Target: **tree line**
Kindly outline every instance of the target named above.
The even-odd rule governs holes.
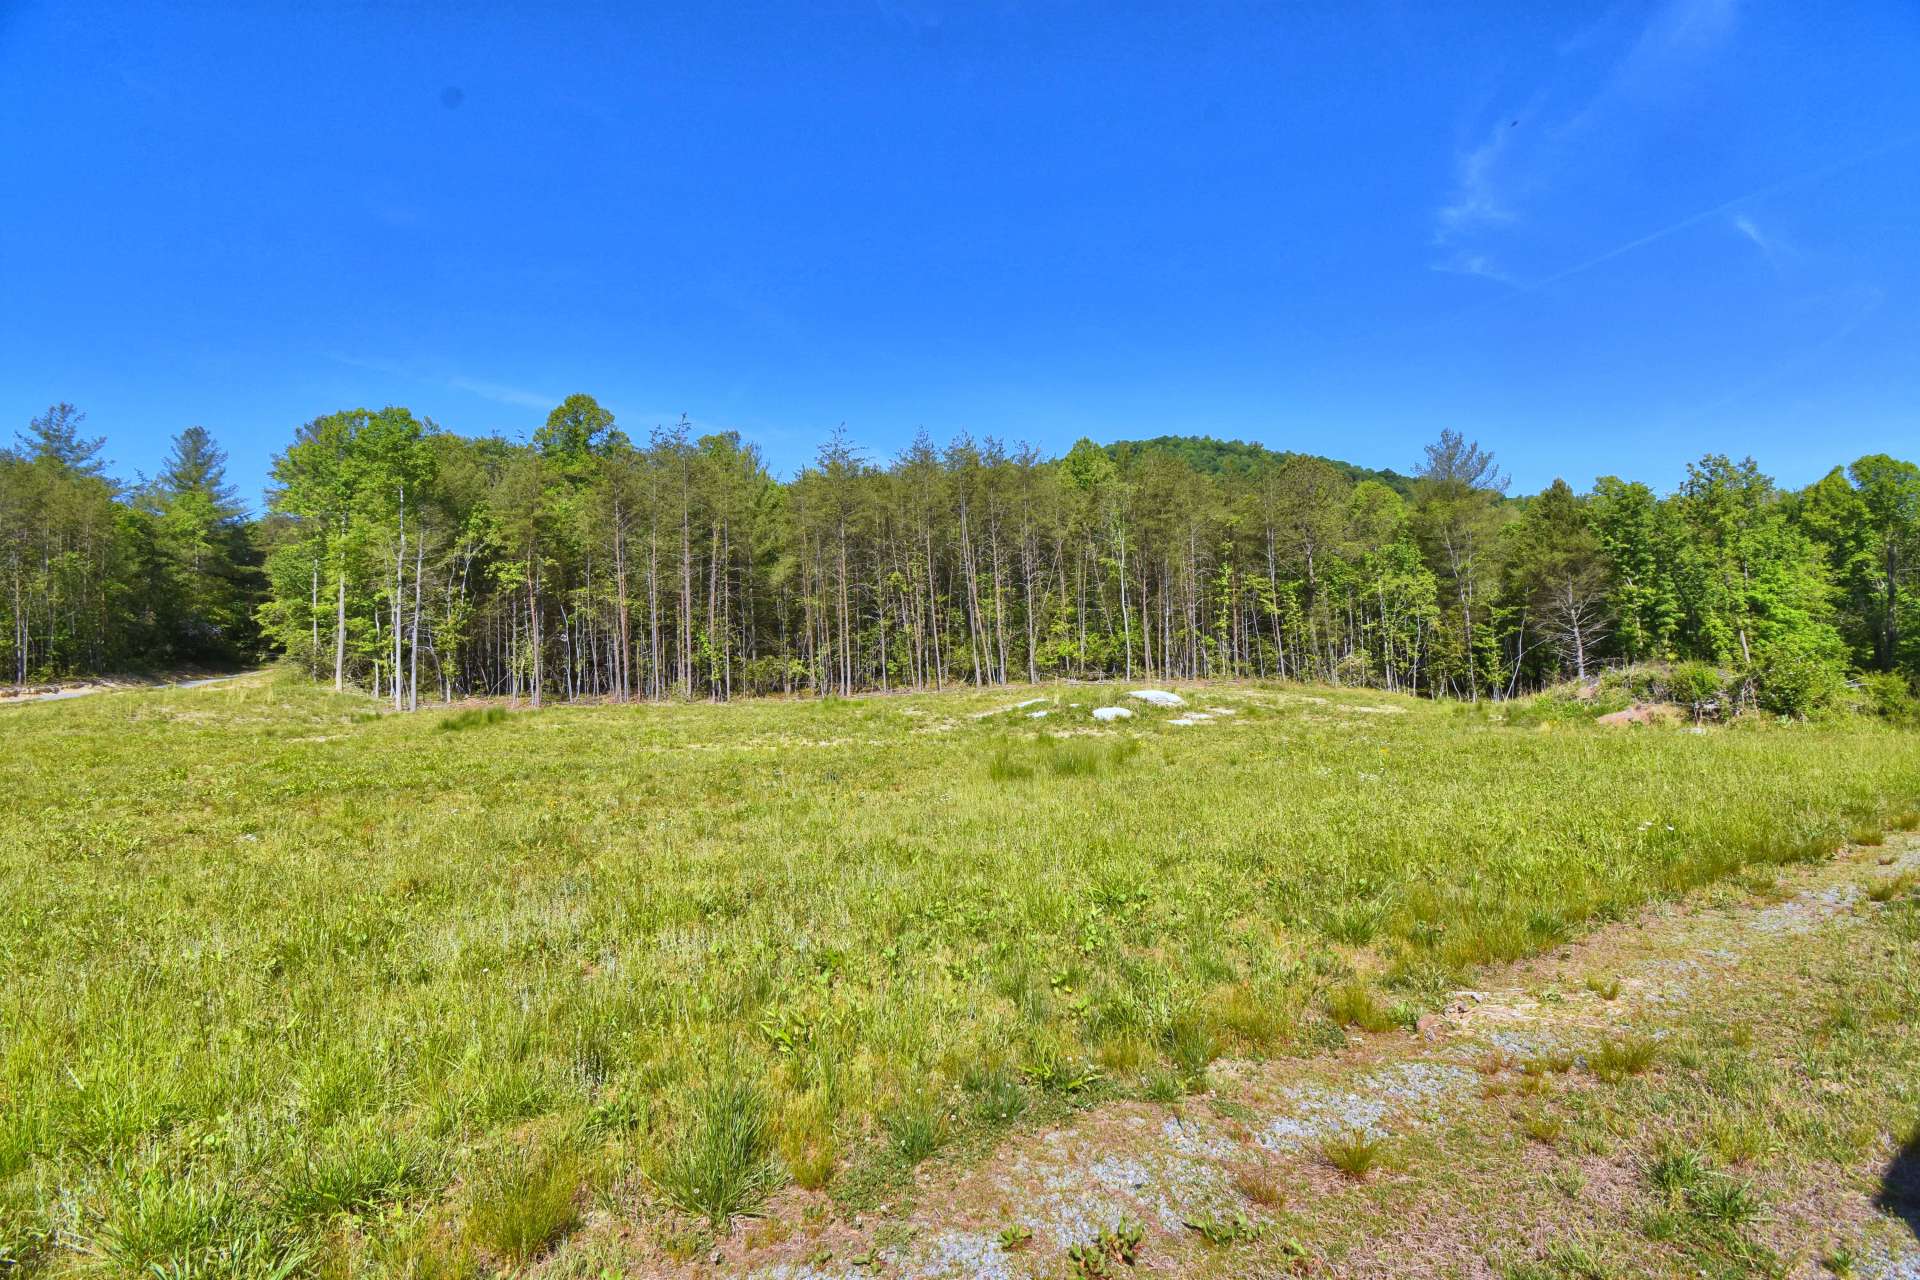
[[[254,615],[264,589],[254,528],[225,476],[225,456],[202,427],[179,433],[157,477],[126,483],[108,476],[100,454],[105,440],[83,434],[85,415],[64,402],[33,419],[11,448],[0,448],[0,670],[0,680],[21,684],[40,678],[175,665],[228,666],[254,657],[260,642]]]
[[[1836,696],[1847,678],[1890,692],[1920,676],[1920,609],[1911,590],[1920,554],[1920,468],[1880,454],[1861,458],[1799,491],[1780,489],[1751,462],[1706,456],[1672,494],[1608,476],[1580,494],[1560,480],[1536,495],[1514,496],[1489,451],[1445,431],[1410,477],[1211,439],[1077,444],[1061,458],[964,436],[940,446],[922,434],[890,461],[871,461],[836,431],[808,467],[783,482],[736,432],[698,434],[687,420],[634,439],[591,396],[571,396],[524,442],[459,436],[398,407],[333,413],[304,424],[275,463],[265,517],[243,521],[204,431],[184,432],[160,478],[125,487],[105,478],[70,406],[53,409],[0,458],[0,542],[10,575],[1,648],[20,680],[130,660],[273,652],[338,688],[361,687],[401,708],[464,697],[655,699],[927,689],[1053,678],[1271,677],[1356,684],[1466,699],[1511,697],[1613,665],[1694,660],[1726,672],[1739,698],[1769,710],[1800,713]]]

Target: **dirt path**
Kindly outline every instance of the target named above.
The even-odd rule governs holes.
[[[788,1192],[763,1224],[736,1232],[689,1270],[781,1280],[1124,1275],[1583,1276],[1669,1273],[1654,1255],[1613,1270],[1579,1252],[1633,1258],[1660,1223],[1646,1208],[1647,1147],[1688,1108],[1716,1105],[1695,1079],[1814,1051],[1767,1037],[1824,1034],[1794,1021],[1780,992],[1827,979],[1807,976],[1828,960],[1844,975],[1881,905],[1866,890],[1920,866],[1920,841],[1902,835],[1883,848],[1847,851],[1834,860],[1664,906],[1506,971],[1483,991],[1460,992],[1416,1031],[1359,1037],[1346,1050],[1321,1059],[1215,1063],[1208,1093],[1170,1105],[1118,1101],[1004,1142],[983,1164],[923,1166],[907,1212],[838,1221],[819,1198]],[[1770,1208],[1738,1229],[1683,1214],[1675,1221],[1737,1262],[1725,1273],[1920,1277],[1919,1230],[1873,1208],[1878,1173],[1892,1152],[1875,1129],[1852,1167],[1817,1167],[1778,1148],[1711,1180],[1760,1188]],[[1387,1168],[1357,1179],[1337,1171],[1331,1152],[1377,1142]],[[1702,1060],[1708,1025],[1760,1038]],[[1633,1044],[1694,1069],[1633,1063]],[[1573,1118],[1567,1135],[1532,1141],[1556,1123],[1548,1111]],[[656,1272],[664,1260],[625,1258],[622,1270]],[[1623,1068],[1601,1047],[1612,1044],[1629,1059]]]

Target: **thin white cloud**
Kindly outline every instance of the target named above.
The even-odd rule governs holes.
[[[1431,270],[1444,273],[1479,277],[1514,287],[1521,287],[1520,281],[1507,272],[1488,254],[1467,250],[1458,250],[1429,264]]]
[[[1482,227],[1510,223],[1515,216],[1502,189],[1499,165],[1513,130],[1504,125],[1494,130],[1479,146],[1456,157],[1456,183],[1450,199],[1438,210],[1435,242],[1444,244],[1463,233]]]
[[[1515,283],[1512,292],[1467,308],[1461,314],[1471,313],[1551,286],[1704,223],[1731,215],[1737,218],[1736,210],[1792,188],[1824,181],[1842,172],[1920,143],[1920,134],[1910,134],[1889,141],[1866,151],[1778,180],[1701,210],[1548,275],[1523,283]]]
[[[1781,257],[1792,250],[1780,236],[1763,230],[1750,214],[1738,212],[1730,220],[1734,230],[1759,250],[1770,266],[1778,270]]]
[[[326,358],[347,366],[418,382],[435,384],[510,406],[547,410],[558,404],[561,398],[529,389],[425,369],[417,364],[354,356],[336,352],[324,352]]]
[[[446,385],[453,389],[467,392],[502,404],[540,409],[550,409],[560,402],[560,398],[525,389],[501,384],[455,376],[445,379]]]
[[[1524,104],[1503,110],[1486,123],[1486,110],[1476,112],[1483,122],[1455,151],[1453,186],[1435,210],[1431,242],[1452,251],[1429,265],[1435,270],[1513,282],[1498,250],[1500,232],[1526,224],[1528,208],[1580,169],[1595,131],[1630,125],[1639,113],[1690,83],[1702,59],[1714,55],[1737,26],[1738,0],[1668,0],[1635,31],[1619,31],[1619,7],[1562,44],[1550,73]],[[1610,45],[1616,52],[1608,62],[1602,48]]]

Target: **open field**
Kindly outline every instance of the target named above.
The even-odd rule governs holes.
[[[978,1164],[1011,1132],[1028,1134],[1095,1104],[1164,1106],[1206,1089],[1211,1065],[1307,1058],[1410,1025],[1486,972],[1737,872],[1763,887],[1774,863],[1813,861],[1920,821],[1920,738],[1856,721],[1690,731],[1503,722],[1477,709],[1291,686],[1184,688],[1185,707],[1155,707],[1103,685],[845,701],[378,715],[366,701],[253,678],[233,685],[0,709],[0,1249],[34,1269],[100,1264],[128,1273],[468,1274],[532,1261],[556,1273],[668,1264],[747,1237],[727,1216],[776,1196],[778,1222],[850,1222],[910,1206],[927,1166]],[[1901,912],[1909,887],[1887,870],[1872,889]],[[1871,1057],[1851,1068],[1873,1084],[1893,1064]],[[1852,954],[1837,941],[1826,968],[1845,978]]]

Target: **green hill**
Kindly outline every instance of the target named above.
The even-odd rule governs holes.
[[[1159,453],[1179,458],[1197,471],[1207,474],[1253,475],[1295,457],[1316,456],[1272,450],[1261,444],[1235,440],[1229,441],[1206,436],[1162,436],[1140,441],[1115,441],[1106,446],[1109,455],[1124,468],[1148,454]],[[1391,470],[1371,469],[1335,459],[1325,458],[1328,463],[1352,481],[1377,480],[1405,496],[1411,493],[1412,478]]]

